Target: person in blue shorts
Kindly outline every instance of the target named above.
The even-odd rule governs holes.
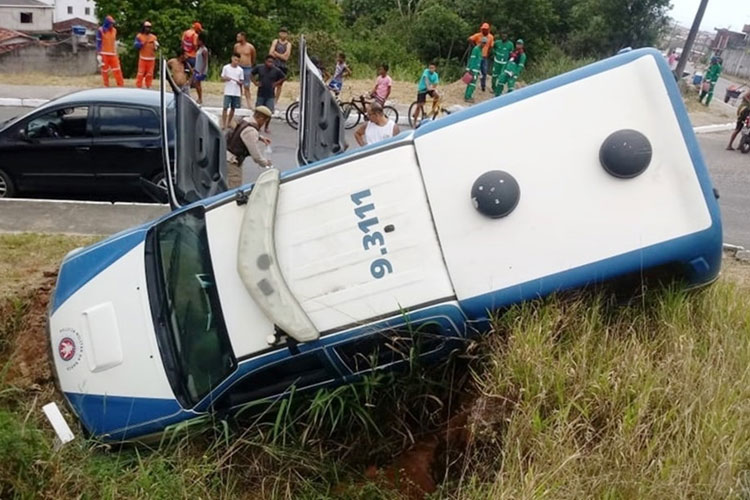
[[[241,107],[242,83],[243,85],[244,74],[242,69],[239,65],[239,54],[232,54],[231,62],[222,68],[221,76],[221,80],[225,82],[223,106],[221,123],[222,129],[226,129],[233,120],[235,109]],[[229,114],[226,113],[229,108]]]
[[[276,90],[284,81],[286,77],[282,70],[275,65],[275,60],[273,56],[269,55],[265,59],[264,64],[257,65],[253,68],[252,73],[253,84],[258,87],[256,101],[256,109],[260,106],[265,106],[273,112],[275,105],[275,94]],[[269,121],[265,125],[265,131],[268,131]]]
[[[331,80],[328,85],[329,89],[332,90],[338,97],[343,87],[343,82],[344,78],[351,75],[351,71],[346,62],[346,55],[342,52],[337,55],[337,60],[332,79]]]

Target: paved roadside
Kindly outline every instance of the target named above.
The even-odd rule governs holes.
[[[0,199],[0,232],[28,232],[109,235],[157,218],[169,212],[168,205],[74,201],[15,199]]]

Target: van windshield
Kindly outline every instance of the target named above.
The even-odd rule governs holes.
[[[206,232],[203,208],[199,207],[166,219],[152,231],[153,270],[156,277],[157,297],[151,294],[159,347],[175,394],[183,405],[194,406],[234,370],[236,363],[227,333],[215,284]],[[154,287],[149,286],[150,293]]]

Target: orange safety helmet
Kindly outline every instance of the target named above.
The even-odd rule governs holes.
[[[480,30],[486,29],[489,30],[490,28],[490,27],[489,23],[485,22],[481,25]]]
[[[200,33],[202,30],[202,24],[196,21],[192,24],[192,28],[197,32]]]

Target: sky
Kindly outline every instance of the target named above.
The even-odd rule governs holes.
[[[744,24],[750,24],[750,0],[709,0],[701,25],[701,30],[712,32],[714,28],[730,28],[734,31],[741,31]],[[672,0],[672,10],[670,15],[682,25],[690,28],[701,0]]]

